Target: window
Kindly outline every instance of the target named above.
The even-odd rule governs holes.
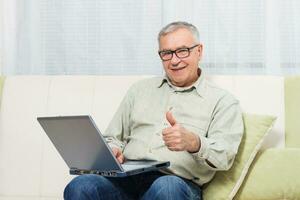
[[[207,72],[213,74],[265,74],[280,75],[300,73],[300,39],[300,15],[298,11],[300,7],[300,2],[296,0],[263,0],[230,0],[226,1],[206,0],[189,0],[188,2],[180,0],[120,0],[116,1],[106,0],[28,0],[24,1],[12,0],[3,0],[0,8],[3,12],[1,16],[2,39],[0,44],[2,49],[2,74],[88,74],[119,75],[142,74],[162,74],[163,71],[158,53],[157,35],[162,26],[177,20],[191,22],[199,28],[200,34],[200,39],[204,45],[204,55],[201,66]]]

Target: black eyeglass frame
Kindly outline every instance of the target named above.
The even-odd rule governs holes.
[[[172,59],[175,52],[175,55],[179,58],[185,58],[189,56],[192,49],[200,45],[201,44],[197,44],[191,47],[181,48],[180,48],[173,50],[163,50],[158,52],[159,55],[162,61],[168,61]],[[178,56],[176,52],[180,51],[178,50],[187,50],[188,54],[185,56]],[[165,53],[166,52],[171,53],[171,55],[170,59],[163,59],[161,53]]]

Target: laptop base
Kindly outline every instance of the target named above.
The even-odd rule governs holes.
[[[71,168],[69,172],[72,175],[79,175],[90,174],[94,174],[107,177],[124,177],[138,174],[150,171],[156,171],[162,168],[165,168],[170,166],[170,162],[156,162],[150,161],[154,163],[152,166],[152,167],[141,168],[137,168],[132,170],[124,171],[109,171],[91,170],[86,170],[74,168]]]

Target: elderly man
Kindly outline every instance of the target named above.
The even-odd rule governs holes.
[[[174,22],[163,28],[158,35],[159,47],[159,53],[165,72],[165,76],[148,79],[138,82],[131,87],[127,93],[106,131],[105,136],[117,159],[121,164],[125,158],[132,159],[147,159],[163,161],[170,161],[170,167],[163,170],[144,173],[123,178],[107,178],[95,175],[81,175],[72,180],[65,189],[64,198],[73,200],[82,199],[163,199],[202,199],[201,185],[210,181],[217,170],[228,170],[232,164],[242,137],[243,129],[242,116],[238,101],[230,94],[206,81],[199,65],[202,55],[203,47],[199,40],[199,34],[197,28],[191,24],[184,22]]]

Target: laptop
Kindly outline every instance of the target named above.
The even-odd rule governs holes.
[[[37,119],[40,124],[57,150],[68,166],[72,175],[91,174],[96,174],[108,177],[123,177],[160,169],[170,166],[170,162],[164,162],[149,160],[127,160],[122,164],[119,163],[115,157],[105,139],[97,127],[91,116],[85,115],[83,116],[67,116],[45,117],[38,117]]]

